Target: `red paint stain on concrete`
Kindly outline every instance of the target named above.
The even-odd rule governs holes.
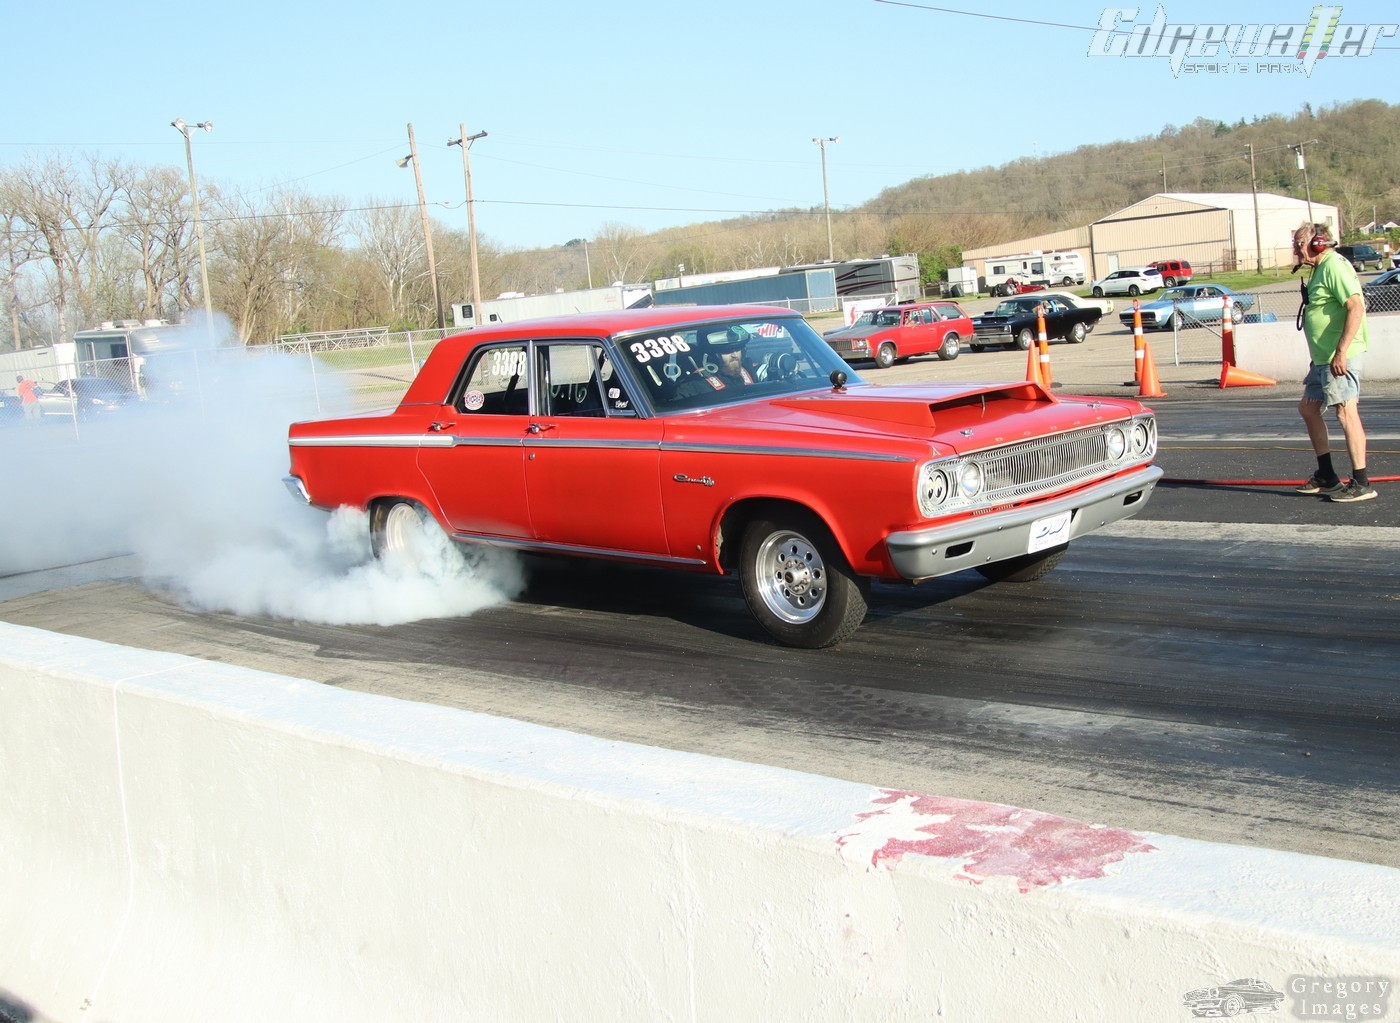
[[[838,837],[838,846],[874,847],[870,857],[871,866],[893,865],[909,854],[962,860],[958,877],[977,883],[991,877],[1012,877],[1022,892],[1068,880],[1104,877],[1105,868],[1130,854],[1156,851],[1136,833],[1067,819],[1037,811],[996,804],[974,802],[897,790],[881,790],[882,795],[872,801],[880,808],[858,815],[859,827]]]

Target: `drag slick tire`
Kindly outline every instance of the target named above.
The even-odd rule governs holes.
[[[387,499],[375,502],[370,513],[370,531],[371,549],[376,560],[381,560],[390,555],[399,555],[416,559],[424,528],[436,525],[426,511],[414,502],[403,499]]]
[[[983,577],[993,582],[1032,582],[1041,579],[1056,567],[1068,548],[1068,544],[1060,547],[1008,559],[979,566],[976,569]]]
[[[811,514],[794,509],[780,510],[750,522],[743,533],[739,569],[745,600],[753,616],[767,633],[784,645],[812,649],[831,646],[850,636],[860,625],[866,613],[869,580],[855,575],[828,529]]]

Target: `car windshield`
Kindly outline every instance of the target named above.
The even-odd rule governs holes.
[[[1017,316],[1028,310],[1032,310],[1042,300],[1037,300],[1005,301],[1001,302],[995,309],[993,315],[1004,316]]]
[[[653,408],[660,413],[705,409],[758,397],[765,398],[800,393],[830,386],[831,372],[840,371],[851,385],[864,382],[801,317],[783,316],[768,320],[742,319],[713,321],[616,338],[616,343]]]
[[[1182,288],[1171,288],[1164,291],[1161,296],[1161,300],[1169,302],[1174,301],[1186,301],[1195,298],[1195,292]]]
[[[900,315],[898,310],[877,309],[867,311],[861,314],[853,326],[889,326],[898,325],[900,321]]]

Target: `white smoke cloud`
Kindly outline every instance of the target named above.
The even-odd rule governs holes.
[[[196,609],[340,624],[395,624],[424,618],[461,616],[509,600],[523,589],[523,574],[514,556],[493,550],[462,551],[431,526],[411,557],[374,560],[369,548],[367,515],[347,508],[329,515],[295,501],[281,483],[288,461],[286,434],[290,422],[317,416],[317,398],[323,409],[348,406],[323,373],[314,383],[305,357],[211,351],[201,360],[197,386],[182,387],[171,403],[147,402],[87,423],[51,417],[38,426],[13,425],[0,430],[0,472],[8,520],[0,535],[0,575],[64,566],[120,554],[135,554],[144,582]]]

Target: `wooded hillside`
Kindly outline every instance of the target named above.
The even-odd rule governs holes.
[[[1159,191],[1249,192],[1249,145],[1253,146],[1258,189],[1305,198],[1305,184],[1293,147],[1303,147],[1312,200],[1337,206],[1347,230],[1370,221],[1400,220],[1400,108],[1372,99],[1286,115],[1270,114],[1230,125],[1204,117],[1145,137],[893,185],[859,208],[833,211],[833,243],[837,259],[916,251],[928,281],[960,262],[963,250],[1087,223]],[[169,166],[138,167],[92,157],[75,161],[55,157],[0,172],[0,297],[9,348],[51,343],[103,320],[132,317],[177,319],[202,303],[191,201],[182,172]],[[228,317],[244,342],[263,343],[289,333],[381,325],[397,328],[431,327],[437,321],[417,206],[373,198],[357,203],[290,189],[246,196],[212,182],[199,187],[214,310]],[[586,242],[578,238],[544,249],[513,249],[500,239],[479,238],[482,295],[543,292],[674,276],[680,263],[691,273],[818,261],[828,255],[826,220],[821,208],[780,210],[647,233],[620,223],[605,224]],[[471,290],[467,234],[437,225],[432,228],[442,303],[465,301]]]

